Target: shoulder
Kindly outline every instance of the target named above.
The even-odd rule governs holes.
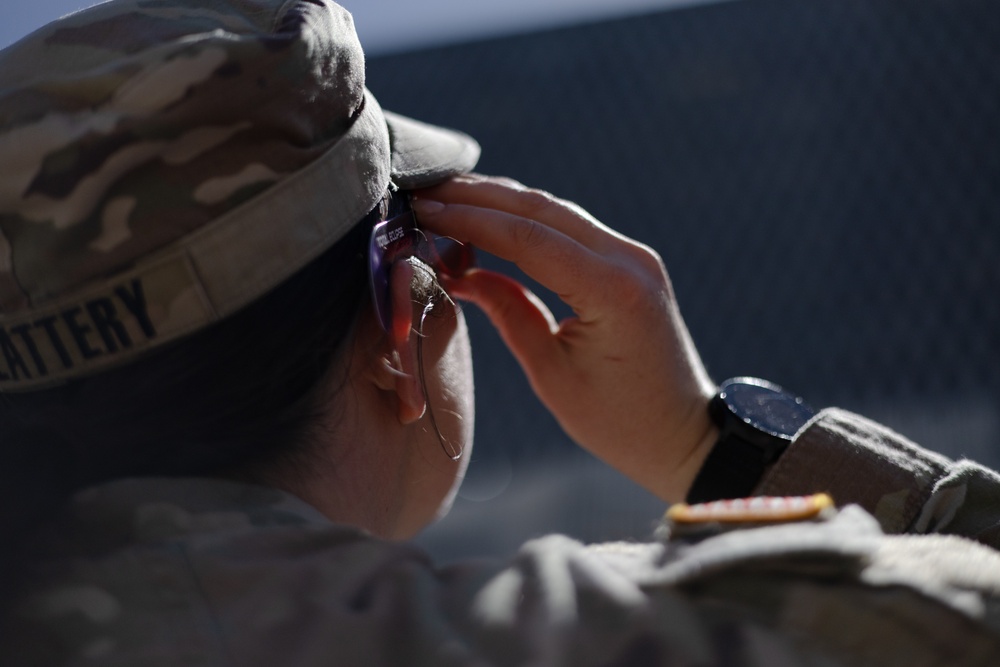
[[[746,529],[670,535],[648,542],[587,545],[555,534],[527,542],[512,558],[439,567],[416,546],[379,541],[361,532],[318,519],[291,499],[211,484],[199,496],[189,484],[184,502],[162,494],[154,504],[146,493],[143,531],[100,554],[82,550],[47,563],[49,577],[21,606],[22,637],[45,640],[25,643],[42,665],[82,656],[112,664],[138,664],[152,655],[173,655],[214,664],[320,664],[334,656],[341,665],[413,664],[488,660],[496,663],[623,664],[990,664],[988,657],[1000,654],[1000,627],[997,623],[1000,554],[961,538],[885,536],[874,519],[859,507],[846,507],[821,520],[756,526]],[[121,514],[134,522],[135,511]]]

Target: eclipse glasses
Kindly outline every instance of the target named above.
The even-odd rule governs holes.
[[[459,277],[475,265],[475,253],[473,247],[450,238],[436,236],[418,227],[416,216],[410,205],[410,194],[399,192],[391,196],[387,217],[373,226],[369,246],[369,269],[370,283],[376,314],[382,329],[387,332],[392,329],[392,304],[389,275],[392,264],[397,261],[415,256],[439,273],[449,277]]]

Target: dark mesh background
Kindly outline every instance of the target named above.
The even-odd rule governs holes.
[[[657,248],[667,263],[693,336],[714,378],[756,374],[801,392],[815,405],[840,405],[876,417],[930,448],[1000,466],[1000,226],[1000,5],[993,0],[744,0],[534,34],[370,59],[369,85],[385,108],[470,132],[484,147],[480,171],[505,174],[579,202],[605,222]],[[485,533],[512,532],[511,543],[537,531],[566,530],[592,540],[645,530],[659,507],[620,480],[609,482],[566,439],[533,397],[515,365],[481,315],[470,313],[477,368],[477,449],[467,486],[450,522],[487,514]],[[510,518],[510,509],[531,512]]]

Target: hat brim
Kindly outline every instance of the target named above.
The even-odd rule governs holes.
[[[391,158],[391,180],[402,189],[415,189],[435,185],[452,177],[472,171],[480,157],[480,146],[474,139],[464,133],[428,124],[390,112],[384,111],[390,138]]]

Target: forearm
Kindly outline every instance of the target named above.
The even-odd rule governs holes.
[[[765,475],[755,493],[763,495],[795,495],[822,492],[828,492],[838,505],[859,504],[876,517],[887,533],[934,532],[962,535],[1000,549],[1000,475],[975,463],[965,461],[955,462],[920,447],[887,428],[846,411],[830,409],[822,412],[805,428],[779,460]]]

